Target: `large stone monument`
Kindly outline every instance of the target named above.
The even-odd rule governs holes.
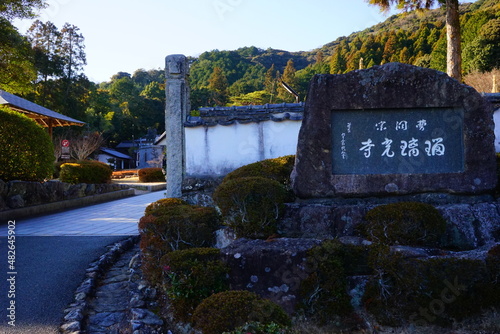
[[[166,57],[166,103],[165,118],[166,140],[167,145],[166,150],[166,156],[167,166],[166,170],[167,178],[167,182],[166,197],[178,198],[182,196],[182,188],[185,166],[185,144],[184,123],[190,109],[189,96],[189,87],[187,81],[187,77],[189,70],[187,59],[184,55],[170,55]]]
[[[293,189],[299,198],[324,198],[349,197],[389,196],[426,193],[443,193],[475,195],[491,191],[496,185],[496,172],[492,113],[491,106],[472,88],[460,83],[441,72],[398,63],[390,63],[385,65],[341,75],[316,75],[311,83],[302,126],[299,135],[296,163],[292,176]]]

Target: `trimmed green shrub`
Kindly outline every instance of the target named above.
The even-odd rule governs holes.
[[[391,245],[397,244],[415,246],[423,246],[434,247],[439,245],[443,238],[446,230],[446,221],[435,207],[429,204],[414,202],[402,202],[378,206],[371,210],[366,214],[365,219],[367,223],[361,227],[363,234],[368,238],[373,241]]]
[[[273,179],[284,185],[288,185],[290,182],[290,175],[293,169],[295,161],[295,155],[290,155],[272,159],[267,159],[243,166],[227,174],[223,181],[228,181],[243,177],[261,177]]]
[[[195,310],[193,316],[193,321],[196,328],[201,329],[204,334],[219,334],[228,331],[232,331],[248,322],[259,322],[262,324],[267,324],[274,323],[285,326],[289,326],[291,322],[289,317],[281,307],[268,300],[263,299],[254,293],[247,291],[228,291],[215,294],[202,301],[200,305]]]
[[[141,239],[140,246],[142,250],[144,259],[143,264],[143,269],[145,276],[149,279],[152,284],[160,285],[162,277],[162,269],[160,265],[160,261],[163,256],[169,252],[190,248],[199,247],[209,247],[215,245],[215,231],[220,227],[220,217],[214,208],[185,205],[171,205],[169,206],[162,206],[153,211],[152,214],[142,217],[139,223],[139,228],[141,235]]]
[[[366,308],[376,319],[381,325],[400,326],[410,323],[417,326],[435,325],[448,326],[455,322],[478,313],[491,305],[483,299],[485,287],[491,286],[484,261],[476,260],[452,258],[406,259],[388,254],[393,259],[386,259],[381,266],[374,268],[378,274],[367,284],[365,293],[363,298]]]
[[[320,245],[312,249],[308,252],[307,263],[307,269],[310,275],[301,282],[300,291],[301,300],[300,306],[307,316],[313,319],[323,325],[333,321],[338,322],[339,319],[346,320],[353,311],[350,298],[347,292],[347,276],[362,275],[370,274],[371,270],[368,266],[368,248],[364,246],[343,245],[339,241],[334,240],[324,242]]]
[[[55,179],[59,179],[61,170],[61,166],[66,163],[76,163],[79,161],[70,159],[71,160],[60,161],[56,161],[54,164],[53,178]]]
[[[111,179],[112,170],[107,164],[97,161],[80,161],[73,163],[66,163],[61,165],[61,169],[59,179],[63,182],[74,184],[82,183],[95,184],[108,183]]]
[[[289,330],[288,326],[285,326],[272,322],[268,324],[263,324],[259,322],[251,322],[241,326],[230,332],[225,332],[222,334],[249,334],[247,333],[256,334],[288,334]]]
[[[150,215],[152,214],[157,216],[161,215],[162,208],[167,207],[169,207],[179,205],[187,205],[189,204],[185,201],[181,199],[177,198],[164,198],[159,200],[148,205],[146,209],[145,210],[145,215]]]
[[[201,302],[204,299],[215,293],[221,292],[229,289],[229,285],[227,277],[230,268],[220,259],[220,250],[213,248],[193,248],[191,249],[181,250],[168,253],[161,258],[161,265],[163,269],[164,279],[164,289],[172,304],[176,318],[186,322],[190,321],[193,311]]]
[[[162,169],[160,168],[143,168],[138,170],[139,181],[142,182],[146,183],[151,182],[165,182],[165,176]]]
[[[285,188],[278,181],[260,177],[243,177],[224,182],[215,190],[213,198],[217,205],[220,209],[227,225],[233,229],[238,237],[253,238],[267,238],[277,232],[277,220],[282,215],[287,194]]]
[[[42,181],[45,179],[50,178],[53,172],[54,154],[54,150],[52,142],[46,130],[28,117],[20,113],[11,110],[5,107],[0,106],[0,145],[2,153],[0,155],[0,179],[4,181],[18,180],[27,181]]]

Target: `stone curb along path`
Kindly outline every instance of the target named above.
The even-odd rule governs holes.
[[[147,308],[156,306],[154,299],[156,295],[156,290],[148,286],[147,282],[142,279],[142,273],[140,269],[140,250],[138,246],[139,236],[134,236],[115,244],[97,260],[89,265],[85,278],[75,292],[75,300],[65,311],[64,321],[60,328],[60,332],[64,334],[121,334],[125,333],[138,334],[162,334],[163,321]]]

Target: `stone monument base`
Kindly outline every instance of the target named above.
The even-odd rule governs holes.
[[[379,205],[392,203],[413,201],[431,204],[439,210],[448,223],[445,246],[452,249],[463,250],[475,249],[484,245],[500,241],[500,200],[488,195],[476,196],[464,196],[439,193],[426,193],[422,194],[392,197],[374,198],[322,199],[299,201],[287,204],[284,218],[280,221],[279,230],[281,236],[293,238],[307,238],[330,239],[357,235],[356,226],[365,223],[364,217],[369,210]]]

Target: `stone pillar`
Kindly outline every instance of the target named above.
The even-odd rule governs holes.
[[[166,194],[167,198],[178,198],[182,196],[182,186],[185,169],[185,140],[184,123],[190,108],[189,97],[189,89],[187,79],[189,69],[187,59],[184,55],[169,55],[166,58],[166,101],[165,120],[166,138],[166,177],[167,185]]]

